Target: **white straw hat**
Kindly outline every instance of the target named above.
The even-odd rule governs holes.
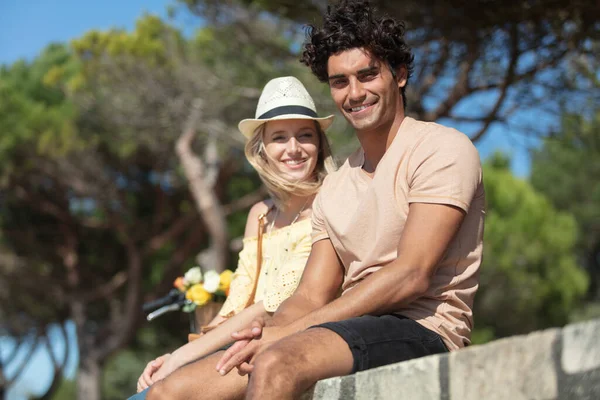
[[[281,77],[273,79],[266,84],[259,99],[254,119],[244,119],[238,125],[239,130],[248,138],[251,138],[257,128],[261,125],[271,120],[298,119],[309,119],[317,121],[324,132],[333,122],[334,116],[330,115],[326,117],[318,117],[313,99],[309,94],[304,86],[297,78],[289,76],[290,77]]]

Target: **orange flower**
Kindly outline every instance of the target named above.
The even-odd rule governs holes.
[[[185,282],[183,277],[181,276],[176,279],[173,284],[174,287],[182,292],[186,291],[185,290]]]

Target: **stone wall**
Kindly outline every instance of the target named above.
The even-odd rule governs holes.
[[[552,329],[495,341],[485,345],[475,346],[450,354],[431,356],[378,368],[348,376],[320,381],[306,398],[316,400],[439,400],[551,399],[572,400],[579,399],[600,400],[600,319],[587,322],[569,325],[561,329]]]

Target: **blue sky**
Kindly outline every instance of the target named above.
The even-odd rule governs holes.
[[[171,0],[128,0],[122,1],[110,0],[92,2],[69,0],[49,1],[36,0],[22,1],[0,0],[0,64],[10,64],[20,59],[32,60],[45,46],[52,42],[67,42],[82,35],[92,29],[106,30],[115,27],[132,29],[137,18],[146,12],[165,16],[167,6]],[[477,145],[482,158],[486,158],[498,148],[511,155],[513,172],[517,175],[525,177],[529,172],[529,157],[525,146],[532,142],[521,135],[507,135],[506,129],[496,125]],[[33,361],[17,385],[8,392],[8,400],[18,400],[25,399],[24,394],[30,391],[39,392],[48,383],[49,363],[47,356],[39,351],[35,353]],[[0,338],[0,354],[5,354],[11,346],[10,338]],[[54,344],[58,347],[63,346],[59,342]],[[530,114],[531,119],[536,117]]]

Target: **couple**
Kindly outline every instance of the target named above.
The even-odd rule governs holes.
[[[425,355],[457,350],[470,343],[473,299],[478,286],[478,272],[481,261],[485,201],[479,155],[467,136],[437,124],[417,121],[405,115],[406,87],[412,71],[413,55],[403,39],[404,25],[392,19],[376,17],[368,2],[347,0],[329,8],[321,28],[310,28],[301,59],[321,81],[328,83],[334,103],[354,129],[361,146],[338,170],[327,176],[312,203],[311,251],[297,288],[266,321],[262,316],[269,313],[266,289],[255,292],[263,298],[238,316],[260,304],[252,323],[233,327],[235,317],[225,322],[212,332],[230,323],[235,342],[228,350],[217,352],[174,371],[166,379],[151,379],[147,399],[232,398],[296,399],[319,379],[348,374]],[[312,154],[304,146],[290,157],[288,148],[301,145],[299,122],[307,122],[304,108],[273,106],[264,123],[251,135],[267,164],[282,176],[293,176],[287,171],[309,162],[316,153],[316,166],[329,155],[324,146],[326,139],[318,131],[327,125],[327,119],[317,119],[313,108],[308,116],[314,118],[312,135],[321,137]],[[268,235],[298,230],[305,217],[301,197],[310,201],[311,196],[289,196],[289,204],[275,196],[275,215],[265,224]],[[279,139],[288,146],[285,150],[269,153],[269,145]],[[262,210],[250,211],[248,236],[253,235],[252,213],[267,213],[268,205],[261,204]],[[301,113],[306,119],[278,121],[274,117]],[[315,187],[320,184],[319,173],[305,173],[294,178],[314,177]],[[295,220],[295,224],[281,229],[274,229]],[[286,127],[271,128],[275,122]],[[262,271],[269,268],[265,260]]]

